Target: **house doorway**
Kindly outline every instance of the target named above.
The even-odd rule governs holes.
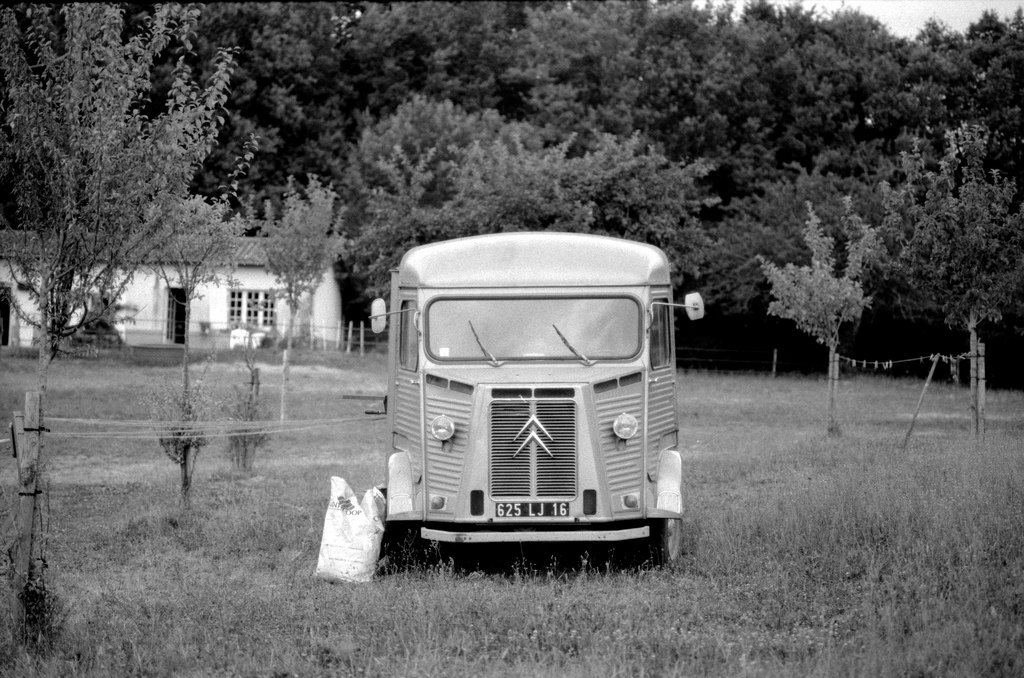
[[[11,288],[9,286],[0,284],[0,346],[8,346],[10,338],[10,319],[11,313],[10,292]]]
[[[167,320],[166,339],[175,344],[184,344],[187,329],[186,324],[186,298],[185,291],[181,288],[168,288],[168,311]]]

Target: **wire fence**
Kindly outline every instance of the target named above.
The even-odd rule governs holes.
[[[676,347],[677,366],[681,369],[694,369],[718,372],[765,372],[774,375],[787,372],[816,373],[827,372],[827,358],[823,348],[820,357],[805,352],[795,357],[793,352],[776,349],[734,349],[691,347]],[[899,376],[926,371],[934,359],[948,366],[950,379],[959,382],[965,371],[961,369],[961,363],[970,359],[968,351],[957,354],[932,353],[928,355],[891,359],[871,359],[842,355],[837,356],[845,372],[873,372]]]
[[[158,440],[177,437],[227,438],[246,435],[272,435],[338,427],[358,422],[362,423],[383,421],[384,417],[377,414],[366,414],[344,418],[321,420],[292,420],[278,421],[268,420],[248,421],[226,420],[182,421],[90,419],[46,416],[46,435],[58,438],[101,438],[107,440]],[[10,438],[1,438],[0,444],[10,443]]]
[[[103,420],[47,416],[47,435],[66,438],[142,439],[156,440],[184,436],[211,438],[225,438],[248,435],[273,435],[335,427],[358,422],[382,421],[384,417],[374,412],[367,412],[362,415],[337,419],[317,420],[252,421],[232,420],[188,421],[138,420]],[[779,360],[779,350],[755,351],[686,347],[677,347],[677,366],[683,369],[702,369],[716,371],[748,371],[771,372],[773,377],[779,370],[796,369],[822,371],[820,362]],[[970,353],[932,355],[885,360],[871,360],[839,355],[838,360],[849,369],[887,373],[914,364],[926,365],[941,362],[949,366],[951,378],[959,382],[960,362],[971,358]],[[384,396],[356,394],[341,396],[348,399],[379,400]],[[11,439],[3,438],[0,443],[9,443]]]
[[[351,417],[326,420],[245,421],[227,420],[185,421],[135,420],[106,420],[47,417],[48,435],[54,437],[124,439],[159,439],[185,435],[208,438],[228,437],[241,435],[262,434],[270,435],[328,428],[358,422],[379,421],[384,418],[379,415],[360,415]]]
[[[788,368],[797,369],[809,367],[809,363],[778,362],[778,350],[748,350],[690,347],[676,347],[676,365],[683,369],[692,368],[716,371],[770,371]]]

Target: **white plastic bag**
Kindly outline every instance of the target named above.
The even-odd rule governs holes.
[[[331,477],[331,498],[326,512],[324,528],[318,563],[315,574],[322,579],[334,582],[369,582],[375,572],[384,530],[383,520],[385,501],[383,494],[375,487],[366,491],[361,503],[357,502],[355,493],[343,478]]]

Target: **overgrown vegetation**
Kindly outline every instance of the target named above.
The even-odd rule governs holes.
[[[198,379],[175,383],[165,381],[162,385],[144,394],[144,399],[148,406],[148,417],[164,424],[157,439],[160,447],[171,461],[179,468],[179,503],[184,509],[190,505],[191,487],[198,454],[210,442],[201,422],[213,419],[218,408],[215,397],[205,383],[210,364],[207,360],[207,368]],[[184,370],[187,374],[190,368],[186,362]]]
[[[178,510],[169,471],[151,445],[136,440],[64,438],[61,421],[52,420],[53,530],[51,566],[62,599],[68,601],[66,624],[48,652],[33,657],[0,640],[0,675],[361,675],[373,676],[696,675],[994,676],[1018,674],[1024,649],[1024,461],[1019,454],[1024,394],[993,390],[988,403],[992,421],[981,453],[971,443],[967,389],[935,382],[906,455],[896,452],[921,387],[919,382],[865,376],[843,380],[837,398],[844,438],[826,439],[819,430],[825,406],[817,379],[685,374],[679,392],[686,487],[686,559],[676,570],[620,570],[603,567],[597,553],[561,552],[555,568],[548,552],[513,553],[502,568],[468,572],[444,559],[440,565],[379,578],[365,587],[329,585],[312,578],[332,474],[344,475],[357,489],[375,484],[381,471],[379,451],[387,442],[381,422],[341,423],[272,437],[253,476],[239,478],[225,458],[213,455],[197,471],[192,511]],[[175,372],[175,367],[132,368],[85,362],[56,363],[49,391],[53,417],[144,418],[130,395],[142,385]],[[340,400],[341,393],[374,393],[384,385],[378,357],[341,356],[337,367],[296,367],[295,405],[311,419],[357,418],[364,404]],[[31,380],[31,360],[7,359],[0,409],[10,411],[14,393]],[[214,363],[210,380],[223,390],[246,378],[230,365]],[[10,461],[0,454],[5,511],[12,477]]]
[[[228,456],[234,469],[246,473],[253,473],[257,451],[268,443],[269,435],[258,429],[258,422],[267,419],[265,409],[260,400],[260,371],[256,361],[256,348],[247,342],[243,349],[243,359],[248,381],[246,385],[232,384],[233,392],[225,407],[225,412],[229,419],[240,423],[243,427],[242,431],[231,434],[228,438]]]

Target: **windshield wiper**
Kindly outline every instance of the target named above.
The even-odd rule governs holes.
[[[591,366],[595,364],[595,361],[590,360],[574,347],[554,323],[552,326],[566,347],[578,358],[582,361],[585,366]]]
[[[483,353],[487,358],[490,365],[496,367],[502,365],[503,363],[499,361],[485,348],[471,321],[467,321],[471,330],[476,342]]]

